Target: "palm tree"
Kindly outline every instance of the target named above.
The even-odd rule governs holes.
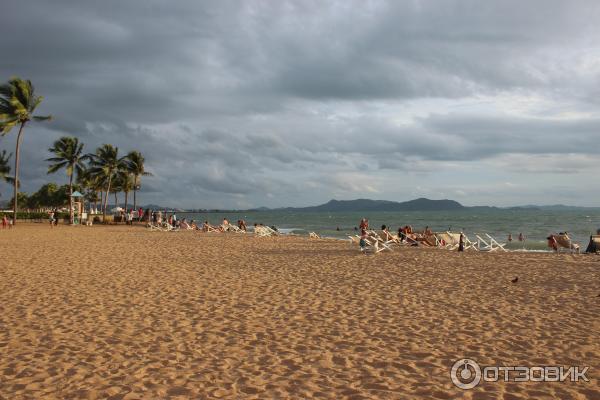
[[[15,126],[19,125],[19,130],[16,143],[14,176],[15,182],[19,183],[19,170],[20,148],[23,131],[26,124],[31,120],[41,121],[51,119],[51,116],[33,116],[33,112],[42,101],[43,97],[35,95],[34,88],[31,81],[13,77],[5,84],[0,86],[0,132],[2,136],[8,134]],[[14,184],[14,191],[13,216],[13,225],[16,225],[18,202],[18,184]]]
[[[73,201],[72,195],[73,193],[73,176],[75,172],[77,176],[81,176],[84,170],[85,166],[83,163],[88,157],[87,155],[83,155],[83,150],[84,144],[79,142],[76,137],[62,137],[53,143],[53,147],[47,149],[56,156],[45,160],[53,163],[48,168],[48,174],[54,173],[65,167],[67,175],[69,178],[69,193],[70,215],[70,224],[74,224]]]
[[[84,196],[86,200],[90,203],[94,203],[95,209],[97,209],[97,204],[100,199],[98,193],[101,192],[103,186],[99,179],[91,174],[90,170],[86,167],[77,177],[77,183],[83,187],[85,191]]]
[[[124,208],[127,212],[128,206],[128,195],[134,188],[134,177],[128,169],[128,164],[126,164],[123,169],[119,171],[117,176],[118,184],[118,191],[123,191],[125,195],[125,201]]]
[[[145,171],[145,167],[144,165],[145,159],[139,151],[132,151],[126,156],[127,160],[127,168],[129,173],[133,175],[134,179],[133,185],[134,201],[133,209],[136,210],[137,205],[136,198],[136,191],[140,188],[141,184],[141,176],[153,176],[150,172]]]
[[[109,144],[104,144],[96,150],[95,154],[89,154],[90,162],[90,173],[102,181],[106,181],[103,209],[103,221],[105,221],[108,196],[111,190],[111,183],[116,177],[117,172],[124,167],[125,159],[118,157],[118,148],[115,147]]]
[[[9,160],[12,155],[13,154],[7,154],[6,150],[3,150],[0,154],[0,180],[10,184],[14,184],[14,178],[8,175],[10,172]]]

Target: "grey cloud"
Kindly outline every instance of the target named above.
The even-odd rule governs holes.
[[[145,178],[141,196],[149,201],[185,206],[300,205],[327,199],[335,194],[358,198],[363,190],[381,198],[394,198],[410,190],[395,191],[393,182],[412,185],[418,180],[436,184],[440,170],[462,170],[465,184],[482,185],[478,169],[487,164],[504,165],[505,174],[520,174],[511,166],[521,164],[529,175],[555,173],[581,180],[593,154],[600,126],[597,110],[600,73],[595,55],[600,7],[596,2],[518,1],[456,1],[294,2],[180,1],[172,4],[159,1],[51,2],[6,0],[0,18],[4,34],[0,39],[0,76],[4,80],[14,74],[33,79],[39,93],[46,96],[39,113],[51,113],[56,118],[49,124],[30,124],[24,140],[22,176],[25,190],[33,190],[49,179],[63,179],[45,176],[47,149],[60,134],[79,135],[89,152],[102,143],[117,144],[122,154],[133,149],[141,149],[154,176]],[[504,95],[537,97],[548,103],[529,113],[493,112],[484,105],[459,110],[438,104],[459,105],[466,98],[472,103],[494,101]],[[13,149],[15,135],[0,139],[0,148]],[[542,198],[551,183],[543,181],[535,188]],[[560,166],[561,158],[570,161],[570,167]],[[446,188],[444,193],[458,193],[459,188]],[[577,114],[566,119],[560,116],[562,112]],[[431,107],[427,100],[444,100]],[[535,157],[539,166],[526,162]]]

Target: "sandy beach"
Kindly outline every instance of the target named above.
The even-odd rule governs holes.
[[[143,228],[119,226],[67,227],[52,229],[46,224],[20,224],[16,229],[0,231],[0,399],[201,399],[205,398],[444,399],[600,399],[600,260],[599,256],[508,253],[502,254],[462,253],[428,249],[403,248],[367,257],[346,242],[295,237],[257,238],[251,235],[151,232]],[[469,357],[482,365],[517,366],[589,366],[588,382],[483,382],[472,390],[461,390],[452,384],[449,371],[454,361]]]

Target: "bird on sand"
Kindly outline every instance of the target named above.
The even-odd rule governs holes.
[[[519,278],[517,277],[516,277],[510,281],[513,283],[517,283]]]

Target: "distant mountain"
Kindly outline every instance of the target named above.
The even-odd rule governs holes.
[[[509,209],[525,209],[529,210],[550,211],[566,211],[589,210],[594,210],[600,208],[598,207],[571,206],[560,204],[554,205],[527,205],[519,207],[512,207]]]
[[[460,210],[466,208],[459,203],[453,200],[432,200],[423,198],[413,200],[404,202],[398,202],[382,200],[359,199],[353,200],[331,200],[324,204],[316,206],[297,208],[283,208],[278,210],[302,212],[346,212],[369,211],[445,211]]]

